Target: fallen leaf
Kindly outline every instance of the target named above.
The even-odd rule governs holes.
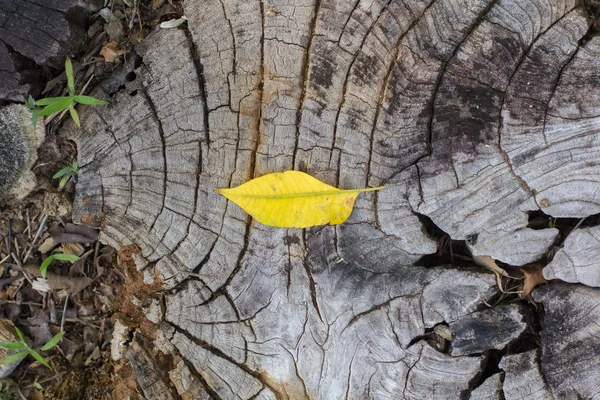
[[[287,228],[305,228],[328,223],[332,225],[344,223],[351,213],[357,196],[360,192],[379,190],[384,187],[350,190],[342,190],[328,185],[305,173],[298,171],[287,171],[282,173],[272,173],[249,181],[235,188],[229,188],[217,189],[217,192],[235,203],[258,221],[266,225]]]
[[[184,15],[183,17],[182,17],[178,19],[174,19],[167,21],[165,21],[160,24],[160,28],[165,29],[170,28],[174,28],[179,26],[188,20],[187,19]]]
[[[106,62],[108,62],[113,63],[116,58],[125,53],[125,51],[121,49],[118,48],[117,43],[116,41],[111,41],[102,47],[100,51],[100,55],[104,58]]]
[[[542,271],[542,267],[534,269],[521,269],[524,275],[524,285],[521,296],[524,298],[530,295],[534,288],[538,285],[548,281],[543,277]]]
[[[66,254],[70,254],[78,256],[82,255],[85,249],[84,248],[81,244],[77,243],[63,243],[60,247],[62,253]]]

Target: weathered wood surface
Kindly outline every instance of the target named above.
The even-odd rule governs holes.
[[[573,231],[566,239],[563,248],[559,250],[550,263],[544,268],[543,273],[544,277],[549,280],[554,279],[560,279],[567,282],[574,283],[582,283],[586,285],[596,287],[600,286],[600,227],[592,227]]]
[[[39,90],[34,64],[60,69],[64,64],[65,58],[80,49],[87,37],[86,28],[88,13],[98,10],[103,4],[102,0],[0,0],[0,100],[9,100],[22,102],[26,94],[35,86],[35,92]]]
[[[600,311],[598,305],[600,301],[600,293],[597,289],[579,285],[560,284],[541,288],[536,291],[534,295],[535,300],[543,304],[545,311],[541,333],[542,348],[541,353],[541,365],[545,379],[556,398],[564,399],[577,398],[589,399],[597,397],[600,392],[600,382],[598,378],[598,372],[600,368],[600,341],[598,337],[598,322],[600,318]]]
[[[436,242],[425,233],[417,214],[425,215],[455,240],[466,240],[474,255],[484,255],[517,266],[544,258],[557,237],[557,229],[527,229],[528,211],[539,210],[556,217],[582,217],[599,212],[598,115],[600,48],[599,38],[583,41],[589,25],[580,2],[567,0],[383,1],[240,1],[185,0],[188,28],[157,31],[140,45],[128,64],[95,94],[113,98],[109,106],[81,109],[82,130],[64,129],[78,144],[80,169],[74,220],[101,225],[103,240],[117,247],[135,243],[141,251],[134,257],[147,282],[161,287],[144,306],[151,320],[160,324],[154,349],[175,356],[170,389],[212,398],[314,398],[439,399],[464,398],[487,377],[481,375],[490,356],[485,350],[504,345],[491,341],[480,353],[453,357],[445,353],[430,330],[437,324],[450,324],[481,309],[499,293],[492,273],[441,266],[426,267],[415,265],[422,256],[436,252]],[[236,206],[214,193],[214,188],[235,186],[257,175],[290,169],[304,170],[327,183],[346,189],[386,184],[385,191],[361,195],[347,224],[302,230],[269,228],[253,221]],[[504,357],[504,397],[527,398],[533,386],[521,385],[519,371],[533,371],[545,386],[537,357],[526,353]],[[547,286],[543,301],[549,304],[564,296]],[[545,362],[563,368],[562,359],[544,351]],[[484,332],[474,332],[478,342],[485,343]],[[595,308],[587,302],[580,312]]]

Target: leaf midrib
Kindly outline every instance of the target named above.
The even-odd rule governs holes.
[[[327,191],[313,192],[303,193],[281,194],[267,194],[269,195],[261,194],[248,194],[228,193],[223,190],[219,191],[222,193],[238,197],[248,198],[265,199],[280,199],[285,198],[308,197],[315,197],[331,195],[342,195],[346,194],[357,193],[379,190],[385,187],[383,186],[379,187],[362,189],[356,189],[346,190],[338,189]],[[231,190],[230,188],[225,190]]]

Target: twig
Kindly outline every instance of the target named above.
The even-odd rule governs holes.
[[[64,325],[66,314],[67,305],[69,300],[69,296],[68,294],[65,300],[65,304],[63,308],[63,312],[61,320],[61,331],[64,331]]]
[[[31,246],[28,251],[23,260],[23,263],[25,263],[29,257],[34,246],[41,235],[41,233],[45,227],[46,225],[48,216],[46,215],[45,215],[41,222],[37,232],[32,242],[31,241]]]
[[[41,303],[31,302],[27,302],[8,300],[0,300],[0,304],[10,304],[23,305],[36,306],[43,307],[43,304]]]

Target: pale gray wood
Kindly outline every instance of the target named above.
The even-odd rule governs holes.
[[[480,385],[471,392],[469,398],[471,400],[504,400],[503,389],[502,390],[504,375],[501,371],[489,377]]]
[[[591,102],[580,101],[572,83],[580,78],[592,98],[598,90],[592,75],[577,75],[569,63],[594,67],[594,58],[581,55],[593,51],[595,39],[579,46],[588,24],[579,3],[571,0],[386,1],[312,0],[250,2],[185,0],[188,27],[155,31],[129,56],[129,62],[95,93],[112,100],[106,107],[81,107],[82,130],[67,125],[63,131],[77,142],[81,167],[73,218],[102,226],[101,240],[118,248],[140,249],[132,258],[152,289],[143,302],[146,315],[166,332],[157,347],[176,356],[167,383],[185,394],[183,375],[203,394],[223,398],[399,399],[464,398],[473,390],[488,359],[486,350],[506,346],[524,327],[512,313],[513,329],[496,342],[485,332],[474,332],[480,356],[452,356],[439,351],[423,340],[436,325],[456,323],[469,314],[474,321],[499,293],[493,273],[449,265],[424,268],[418,260],[436,251],[436,242],[427,235],[418,214],[426,215],[453,239],[467,241],[473,253],[519,266],[542,258],[556,239],[557,229],[527,229],[528,211],[547,209],[535,193],[548,187],[549,163],[518,163],[527,146],[528,128],[544,129],[544,119],[529,120],[519,95],[527,93],[552,110],[578,107],[593,116]],[[305,170],[329,184],[346,189],[386,184],[386,190],[361,194],[347,223],[301,230],[266,227],[214,192],[215,188],[236,186],[256,176],[289,169]],[[583,123],[577,137],[593,144],[555,153],[556,163],[567,166],[574,151],[593,151],[595,129]],[[526,396],[532,387],[519,385],[517,356],[504,357],[511,394]],[[540,83],[540,93],[528,88],[528,77]],[[563,205],[578,213],[579,199]],[[578,174],[586,174],[585,164],[575,163]]]
[[[489,349],[501,350],[510,343],[516,341],[529,326],[528,321],[531,318],[523,307],[513,304],[508,305],[503,305],[479,312],[472,313],[461,318],[449,327],[453,335],[451,343],[451,355],[466,355],[470,354],[481,353]]]
[[[541,364],[545,379],[552,390],[554,397],[560,399],[583,398],[592,398],[597,397],[600,390],[600,342],[598,338],[598,321],[600,317],[600,291],[595,288],[591,288],[581,285],[560,284],[542,287],[534,291],[533,295],[535,300],[543,304],[545,313],[542,323],[541,337],[542,343]]]
[[[549,280],[554,279],[560,279],[567,282],[576,283],[582,283],[588,286],[592,286],[596,287],[600,286],[600,227],[594,227],[575,230],[566,238],[563,248],[556,253],[553,259],[543,270],[544,278]]]
[[[543,400],[550,400],[555,399],[545,380],[539,365],[539,359],[540,351],[537,349],[528,351],[524,353],[504,356],[499,365],[505,372],[503,387],[504,398],[507,400],[524,400],[528,399]]]

